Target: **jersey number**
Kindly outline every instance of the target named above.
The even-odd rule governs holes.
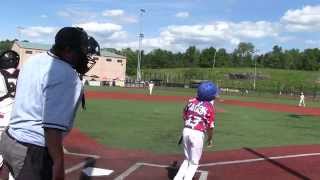
[[[185,122],[186,126],[188,126],[192,128],[192,129],[202,121],[202,118],[197,116],[189,115],[187,120]]]

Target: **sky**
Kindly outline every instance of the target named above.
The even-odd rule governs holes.
[[[138,35],[141,31],[144,35],[142,43],[142,49],[148,52],[154,49],[159,48],[177,52],[184,52],[190,45],[202,49],[212,46],[216,48],[224,48],[231,52],[235,49],[240,42],[249,42],[253,43],[257,51],[261,53],[271,51],[273,46],[278,45],[285,49],[296,48],[302,50],[309,48],[320,48],[320,0],[218,0],[88,0],[30,0],[26,1],[10,0],[2,0],[0,11],[0,40],[7,40],[20,39],[38,43],[53,44],[56,32],[61,28],[67,26],[75,26],[84,28],[88,34],[96,39],[102,48],[113,48],[120,49],[129,47],[133,49],[138,49]]]

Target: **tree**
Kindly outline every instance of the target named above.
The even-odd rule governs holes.
[[[230,53],[229,55],[226,50],[227,49],[221,48],[217,51],[216,57],[216,61],[215,66],[218,67],[230,67],[232,65]]]
[[[145,67],[156,68],[172,67],[173,56],[172,52],[165,50],[159,49],[155,49],[149,53],[145,56]]]
[[[301,54],[298,49],[290,49],[292,50],[287,50],[284,52],[286,60],[287,65],[286,66],[285,68],[288,69],[298,69],[298,62],[301,58]]]
[[[14,42],[15,41],[6,40],[4,41],[0,41],[0,53],[1,53],[7,50],[10,50]]]
[[[214,62],[213,62],[216,57],[216,49],[212,47],[208,48],[207,48],[203,50],[202,51],[200,56],[199,65],[201,67],[212,67]]]
[[[126,71],[128,75],[136,75],[137,59],[137,52],[133,51],[129,48],[126,48],[121,50],[121,54],[127,57]]]
[[[185,67],[194,67],[198,66],[200,57],[200,53],[198,49],[194,46],[190,46],[186,51],[184,54],[184,61]]]
[[[304,54],[302,58],[302,69],[307,70],[319,70],[319,65],[318,60],[320,56],[320,54],[319,49],[315,48],[316,49],[306,49],[304,52]]]
[[[248,42],[241,42],[237,45],[239,46],[234,50],[234,55],[235,59],[234,61],[235,65],[246,66],[250,66],[252,63],[252,53],[254,53],[255,49],[254,45],[252,43]]]

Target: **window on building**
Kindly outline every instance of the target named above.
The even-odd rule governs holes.
[[[33,52],[29,50],[26,50],[25,53],[28,54],[32,54]]]
[[[106,59],[107,62],[111,62],[113,60],[109,59]]]
[[[118,63],[122,63],[122,60],[117,60]]]

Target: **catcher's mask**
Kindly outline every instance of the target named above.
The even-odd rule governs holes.
[[[4,52],[0,55],[0,68],[2,69],[17,68],[19,64],[20,57],[18,53],[12,50],[8,50]]]
[[[60,29],[56,35],[55,38],[55,43],[53,47],[54,48],[59,49],[70,48],[71,51],[74,51],[77,56],[78,61],[73,64],[72,64],[74,69],[80,74],[83,75],[89,71],[93,66],[96,62],[92,56],[96,55],[100,55],[100,47],[97,41],[92,37],[87,35],[87,34],[82,28],[76,27],[63,27],[65,28]]]

